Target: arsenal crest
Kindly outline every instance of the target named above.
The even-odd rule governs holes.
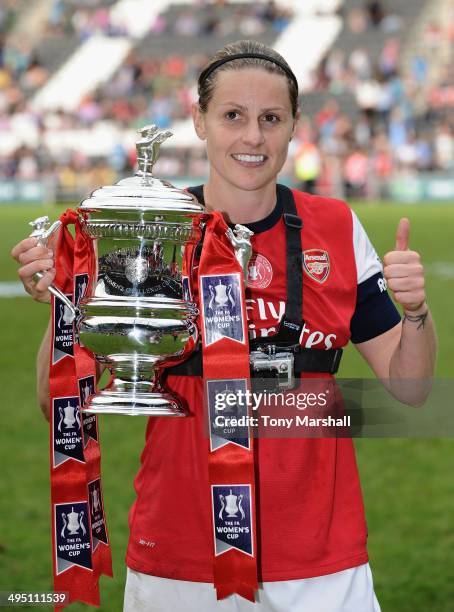
[[[303,251],[303,265],[306,272],[311,278],[320,283],[325,282],[328,277],[330,270],[330,262],[328,252],[321,249],[311,249]]]

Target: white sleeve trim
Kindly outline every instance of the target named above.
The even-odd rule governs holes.
[[[353,222],[353,242],[357,273],[357,283],[359,284],[376,274],[384,271],[381,262],[365,230],[354,211],[351,211]]]

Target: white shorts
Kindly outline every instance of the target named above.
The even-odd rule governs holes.
[[[360,566],[324,576],[306,579],[261,583],[256,596],[256,604],[252,603],[238,595],[232,595],[220,601],[216,600],[216,593],[212,584],[168,579],[143,574],[128,568],[123,612],[352,612],[382,612],[374,592],[372,576],[369,563]]]

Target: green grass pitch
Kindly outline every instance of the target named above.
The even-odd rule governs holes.
[[[355,441],[369,526],[369,550],[376,591],[384,612],[451,612],[454,608],[454,477],[454,439],[361,439]],[[2,437],[0,447],[2,474],[0,489],[0,591],[52,591],[49,507],[48,430],[35,401],[34,359],[48,315],[48,306],[33,303],[28,297],[0,298],[2,330],[1,375]],[[410,247],[421,253],[427,274],[427,292],[437,326],[440,348],[437,376],[450,378],[453,366],[454,322],[451,303],[454,279],[454,254],[453,245],[454,207],[429,205],[409,206],[368,205],[354,207],[381,256],[394,247],[397,222],[402,215],[412,220]],[[107,612],[121,610],[125,570],[124,559],[127,540],[127,513],[134,496],[132,481],[138,467],[146,420],[106,416],[100,419],[103,460],[104,493],[113,554],[115,579],[101,578],[101,610]],[[1,206],[0,210],[1,266],[0,281],[16,281],[16,265],[9,255],[11,247],[29,232],[27,221],[46,213],[53,219],[61,209],[25,206]],[[372,376],[353,348],[346,350],[340,377]],[[87,609],[83,604],[73,604],[72,611]]]

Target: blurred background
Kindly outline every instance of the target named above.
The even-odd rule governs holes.
[[[17,264],[8,256],[13,245],[29,233],[28,221],[46,213],[54,220],[66,206],[74,206],[98,186],[110,184],[134,172],[136,129],[151,122],[175,132],[163,147],[154,173],[182,187],[203,182],[208,174],[204,145],[197,140],[189,117],[198,73],[215,50],[238,39],[253,38],[275,47],[288,61],[300,82],[302,116],[280,181],[316,193],[348,199],[360,217],[380,255],[393,248],[398,218],[409,215],[412,223],[411,247],[422,253],[429,300],[437,325],[441,350],[436,375],[452,379],[454,332],[453,306],[454,254],[452,247],[454,223],[454,8],[449,0],[282,0],[275,1],[59,0],[0,0],[0,316],[1,320],[0,389],[3,412],[0,452],[0,591],[52,591],[49,504],[48,430],[35,401],[34,359],[49,313],[48,306],[31,302],[17,281]],[[377,594],[384,612],[452,612],[454,608],[454,442],[450,439],[394,439],[355,440],[369,526],[369,550]],[[116,578],[101,580],[102,611],[122,610],[128,509],[134,497],[132,484],[144,438],[145,419],[101,418],[104,491]],[[353,349],[348,349],[339,375],[350,379],[372,375]],[[87,609],[76,603],[72,610]]]
[[[281,180],[303,186],[307,190],[339,197],[410,201],[454,199],[454,139],[453,132],[454,76],[452,53],[454,37],[454,8],[450,0],[273,0],[258,2],[210,1],[178,2],[159,0],[1,0],[0,15],[0,201],[75,201],[97,186],[111,182],[132,171],[135,161],[135,129],[148,123],[175,130],[175,136],[166,144],[155,173],[182,185],[205,179],[207,170],[204,148],[192,129],[189,106],[197,99],[196,78],[212,53],[227,42],[251,37],[277,48],[292,66],[301,86],[302,120]]]

